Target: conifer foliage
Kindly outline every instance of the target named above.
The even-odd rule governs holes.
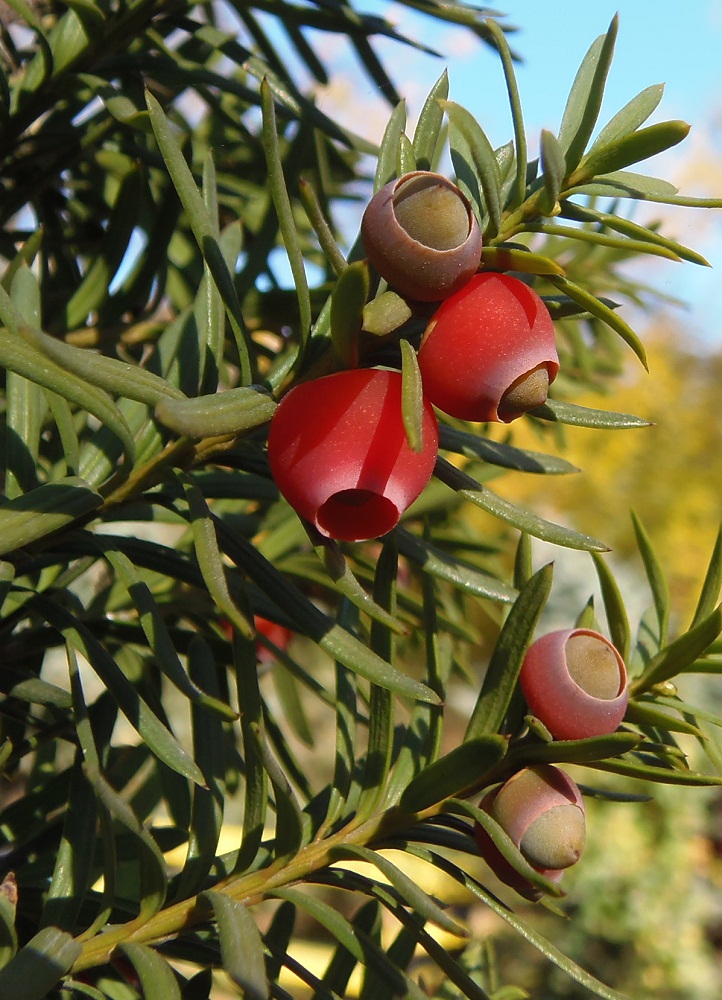
[[[531,159],[503,15],[453,0],[407,3],[428,18],[480,38],[486,92],[509,105],[513,137],[497,150],[441,74],[410,128],[405,103],[373,47],[379,37],[418,47],[386,18],[338,0],[187,3],[183,0],[8,0],[0,33],[0,363],[4,370],[4,472],[0,524],[0,763],[0,996],[21,1000],[209,1000],[234,992],[248,998],[522,997],[523,989],[497,978],[469,935],[465,917],[472,907],[488,908],[581,987],[608,1000],[622,995],[560,952],[527,920],[530,905],[564,910],[570,867],[584,864],[585,797],[613,795],[608,775],[637,779],[640,796],[661,782],[684,787],[722,784],[722,765],[712,732],[722,721],[684,701],[674,682],[679,673],[722,671],[722,541],[711,555],[692,622],[679,624],[669,603],[662,561],[641,524],[635,525],[651,610],[633,623],[599,541],[506,501],[487,484],[500,474],[543,477],[570,473],[557,432],[568,424],[616,435],[645,425],[637,416],[581,407],[574,394],[612,379],[629,355],[646,363],[643,345],[625,318],[625,305],[645,294],[618,266],[645,255],[704,265],[696,251],[629,217],[635,201],[718,209],[632,167],[687,136],[683,121],[649,121],[663,88],[649,86],[600,127],[598,116],[618,30],[616,21],[593,42],[573,82],[557,133],[542,132],[539,159]],[[330,78],[323,40],[345,35],[362,71],[390,100],[388,125],[377,147],[324,113],[313,92]],[[590,591],[599,584],[603,608],[580,594],[563,632],[539,647],[554,568],[534,561],[533,538],[589,553]],[[379,232],[345,246],[336,225],[341,206],[363,208],[381,191],[389,192]],[[467,397],[500,360],[517,352],[480,411],[455,409],[455,387],[432,391],[432,383],[464,377]],[[494,437],[481,421],[531,422],[548,450],[531,451]],[[386,269],[379,246],[421,257],[411,286]],[[461,908],[425,884],[418,871],[441,873],[464,894]],[[328,945],[322,963],[310,964],[294,946],[308,928]],[[497,527],[482,538],[464,519],[475,504]],[[533,645],[534,696],[525,702],[522,667]],[[451,254],[453,281],[433,285],[439,258]],[[444,339],[460,299],[463,339]],[[625,517],[613,480],[603,504]],[[552,647],[547,683],[540,651]]]

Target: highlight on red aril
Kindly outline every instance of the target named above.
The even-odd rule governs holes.
[[[472,421],[510,421],[546,401],[549,387],[559,370],[553,322],[541,298],[524,282],[507,274],[483,273],[474,276],[459,290],[441,304],[432,317],[423,336],[418,357],[425,393],[435,406],[451,416]]]
[[[504,830],[525,859],[532,867],[553,882],[559,882],[565,870],[577,862],[584,849],[586,831],[584,802],[578,786],[566,773],[553,765],[541,764],[518,771],[506,783],[484,796],[480,805]],[[539,898],[539,890],[504,857],[482,825],[477,822],[474,831],[479,852],[500,880],[529,899]]]
[[[520,674],[520,684],[531,713],[541,721],[555,739],[570,740],[614,733],[622,720],[628,703],[627,671],[623,659],[611,642],[598,632],[588,629],[569,629],[551,632],[537,639],[527,651]]]
[[[281,493],[300,516],[311,522],[322,535],[340,540],[359,541],[381,536],[395,527],[403,513],[421,493],[432,475],[438,448],[438,426],[431,404],[423,402],[422,449],[419,453],[410,449],[402,419],[400,372],[375,369],[356,369],[333,374],[296,386],[281,401],[271,420],[268,442],[268,455],[272,474]]]
[[[291,629],[256,614],[254,621],[256,633],[264,636],[284,652],[294,634]],[[256,643],[256,657],[259,662],[267,662],[276,659],[275,653],[257,638]],[[229,641],[233,639],[234,628],[229,619],[224,616],[219,622],[222,633]]]
[[[254,621],[257,634],[263,635],[281,650],[285,650],[294,634],[291,629],[256,614]],[[275,653],[257,638],[256,643],[256,657],[259,662],[268,662],[276,659]]]

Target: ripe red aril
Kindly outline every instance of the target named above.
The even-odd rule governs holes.
[[[474,276],[459,290],[442,303],[431,318],[423,337],[418,357],[425,393],[435,406],[452,416],[473,421],[510,421],[546,401],[549,386],[559,370],[553,322],[541,298],[525,283],[509,275],[483,272]]]
[[[283,398],[272,418],[268,441],[268,457],[275,482],[291,506],[325,536],[348,541],[358,541],[377,537],[391,530],[411,503],[419,496],[431,477],[438,450],[438,427],[431,404],[423,402],[422,451],[414,452],[408,443],[401,410],[401,373],[377,369],[355,369],[330,375],[296,386]]]

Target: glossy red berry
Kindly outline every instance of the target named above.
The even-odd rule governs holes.
[[[507,834],[528,863],[551,881],[558,882],[566,869],[578,861],[585,844],[585,809],[579,788],[567,774],[556,767],[544,764],[524,769],[516,773],[501,787],[488,793],[482,800],[479,807],[491,815]],[[480,853],[499,878],[529,898],[537,898],[538,890],[505,859],[481,824],[475,825],[475,836]]]
[[[616,730],[624,715],[628,700],[627,673],[623,659],[616,649],[602,634],[588,629],[568,629],[549,633],[536,640],[527,651],[520,675],[520,684],[531,713],[541,721],[555,739],[568,740],[608,734]]]
[[[330,375],[296,386],[283,398],[271,420],[268,442],[270,469],[281,492],[294,509],[326,536],[351,542],[378,537],[394,528],[403,513],[420,494],[431,477],[438,450],[438,425],[431,405],[424,402],[421,452],[410,449],[402,419],[400,372],[375,369],[355,369]]]
[[[510,421],[546,401],[549,386],[559,370],[553,322],[541,298],[524,282],[506,274],[484,273],[475,275],[459,290],[441,304],[432,317],[424,334],[418,356],[425,392],[434,405],[451,416],[472,421]]]
[[[442,175],[427,171],[414,171],[390,182],[376,193],[365,210],[361,228],[362,240],[367,257],[382,277],[402,296],[426,302],[438,301],[450,295],[464,284],[478,270],[482,245],[481,232],[468,200],[457,186]]]

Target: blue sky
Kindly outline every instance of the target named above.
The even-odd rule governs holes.
[[[650,122],[679,117],[693,125],[690,137],[678,147],[637,168],[673,181],[687,194],[722,197],[722,5],[716,0],[700,0],[684,5],[668,0],[512,0],[494,6],[507,14],[505,21],[520,28],[509,40],[525,61],[516,69],[531,152],[543,127],[556,132],[577,67],[596,36],[606,31],[614,14],[619,12],[619,35],[600,119],[600,127],[633,96],[650,84],[665,83],[665,96]],[[468,107],[480,122],[495,146],[511,138],[511,124],[502,74],[495,55],[460,30],[438,25],[404,8],[376,0],[369,0],[358,7],[385,14],[407,33],[446,53],[440,61],[384,39],[373,43],[407,101],[412,121],[444,66],[449,67],[451,98]],[[722,323],[717,309],[722,261],[722,211],[670,209],[644,205],[636,216],[641,222],[664,217],[664,231],[706,255],[714,269],[650,260],[644,277],[662,290],[686,300],[690,308],[677,316],[701,347],[722,348]],[[378,141],[389,110],[369,82],[354,75],[348,91],[321,97],[320,105],[336,115],[344,111],[348,126]],[[334,60],[336,68],[351,72],[352,57],[340,47]],[[636,323],[643,330],[646,318],[637,316]]]
[[[530,128],[555,127],[580,60],[595,37],[605,31],[615,13],[619,12],[619,33],[601,118],[609,117],[632,96],[651,83],[666,83],[665,98],[657,116],[691,118],[714,113],[714,104],[722,83],[722,7],[717,0],[700,0],[684,5],[669,0],[606,0],[566,2],[561,0],[509,0],[506,20],[521,29],[510,38],[525,60],[517,72]],[[474,89],[474,63],[472,59],[452,63],[452,73],[458,68],[457,86],[471,94]]]

